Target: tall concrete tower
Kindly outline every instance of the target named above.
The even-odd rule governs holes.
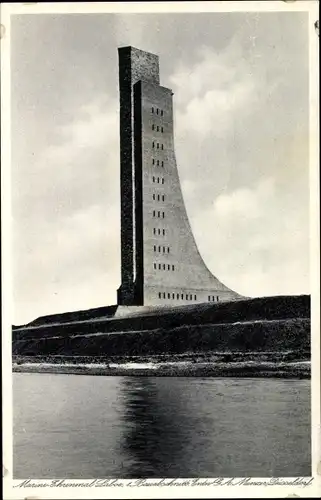
[[[118,48],[119,59],[120,121],[121,199],[121,285],[118,291],[118,305],[175,305],[197,303],[210,301],[214,302],[237,299],[239,295],[222,284],[207,268],[197,248],[188,219],[182,195],[174,151],[172,90],[159,85],[159,56],[130,47]]]

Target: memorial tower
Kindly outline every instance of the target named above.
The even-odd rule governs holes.
[[[173,116],[173,91],[160,85],[158,56],[129,46],[119,49],[120,131],[121,196],[121,285],[118,291],[118,305],[175,305],[232,300],[240,298],[238,294],[225,286],[209,271],[198,250],[188,219],[181,190],[174,149]]]

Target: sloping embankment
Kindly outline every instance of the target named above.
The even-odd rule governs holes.
[[[200,352],[217,351],[294,351],[302,354],[302,359],[308,359],[310,348],[310,297],[303,295],[259,298],[216,304],[200,304],[145,313],[140,316],[125,317],[93,318],[86,320],[64,321],[64,315],[60,315],[59,322],[40,325],[35,323],[13,330],[13,354],[25,356],[48,355],[81,356],[137,356],[167,353],[177,354],[196,351]]]

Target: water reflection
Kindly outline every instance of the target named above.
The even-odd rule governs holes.
[[[170,379],[163,379],[164,384],[159,384],[159,380],[144,378],[122,379],[121,390],[121,395],[123,402],[123,411],[122,418],[125,430],[122,447],[124,452],[132,458],[126,477],[177,477],[181,470],[187,470],[185,447],[190,437],[187,426],[181,424],[186,418],[186,413],[188,406],[184,407],[184,393],[177,394],[175,387],[171,387]]]

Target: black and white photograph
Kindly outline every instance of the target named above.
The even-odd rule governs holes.
[[[73,481],[89,486],[125,485],[129,487],[156,486],[154,498],[164,495],[156,484],[208,486],[207,495],[218,495],[214,487],[232,486],[271,485],[264,493],[272,497],[282,485],[287,493],[315,497],[320,489],[316,468],[320,459],[319,434],[313,433],[320,413],[319,390],[313,398],[313,382],[318,386],[319,341],[316,278],[318,271],[317,219],[312,218],[318,207],[318,139],[314,111],[318,106],[310,60],[319,41],[315,15],[317,2],[270,2],[185,2],[169,2],[134,4],[18,4],[2,21],[2,41],[11,45],[4,53],[10,72],[2,104],[7,128],[2,140],[8,157],[3,172],[3,198],[8,236],[3,261],[4,275],[9,278],[3,339],[8,367],[5,384],[11,396],[11,463],[3,459],[5,473],[15,486],[8,498],[24,498],[35,493],[40,498],[58,498],[55,488]],[[36,491],[38,481],[49,487]],[[111,498],[117,487],[103,494]]]

